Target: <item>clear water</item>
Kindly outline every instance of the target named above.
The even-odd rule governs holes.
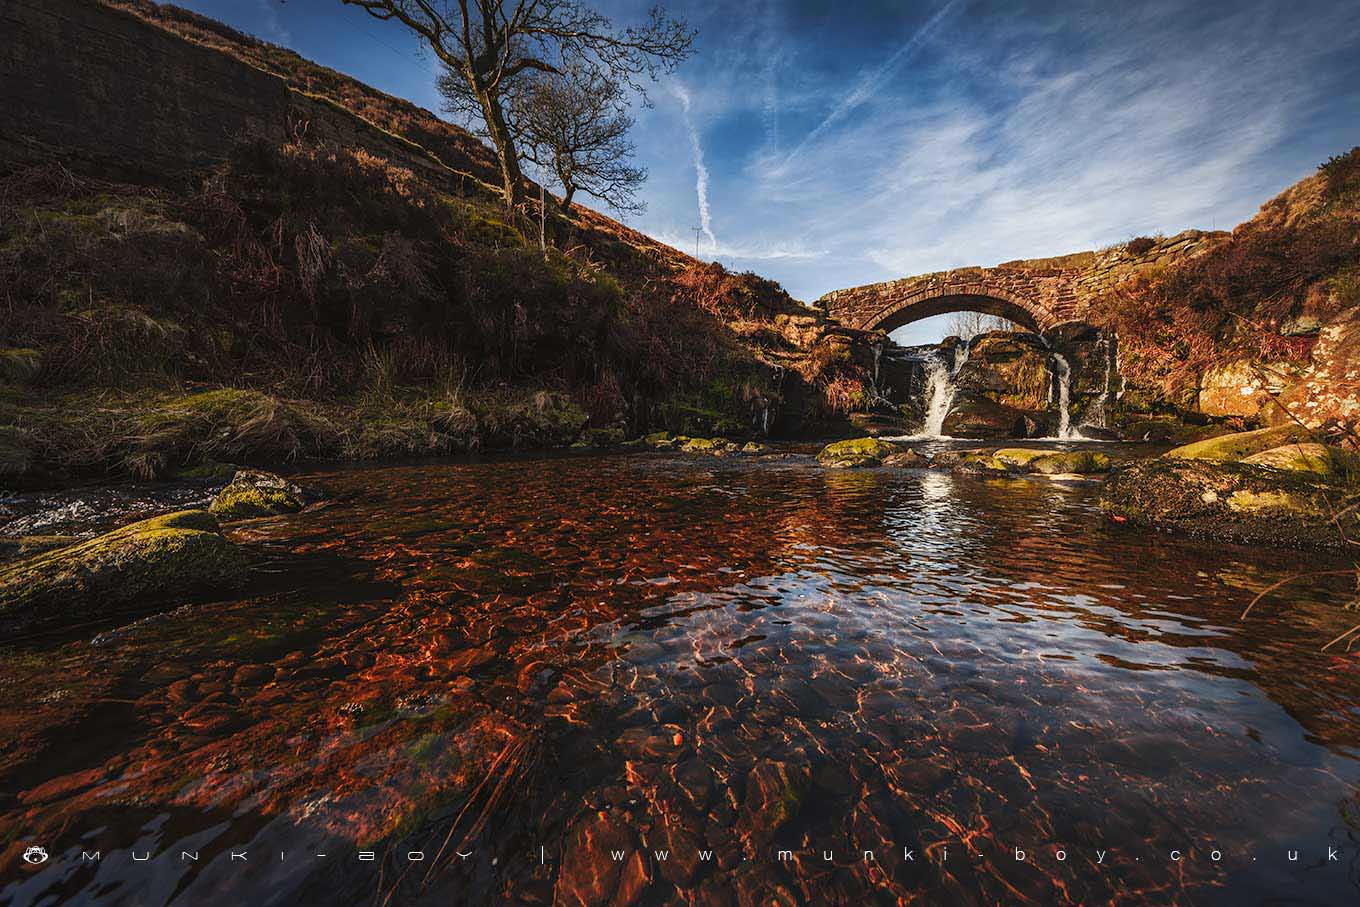
[[[1345,582],[1299,581],[1240,621],[1243,605],[1277,578],[1337,564],[1295,552],[1212,547],[1105,526],[1091,487],[902,470],[822,471],[806,456],[763,461],[638,455],[332,470],[301,477],[329,493],[323,507],[234,530],[267,553],[268,564],[243,594],[6,647],[0,689],[0,904],[190,904],[1348,904],[1360,898],[1360,659],[1320,646],[1357,620]],[[51,858],[30,867],[17,855],[42,844]]]

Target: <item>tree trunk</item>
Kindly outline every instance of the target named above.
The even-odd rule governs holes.
[[[575,187],[569,184],[565,186],[565,193],[561,205],[562,210],[564,214],[570,216],[573,196],[575,191]]]
[[[514,142],[501,110],[498,100],[484,91],[479,91],[478,95],[483,111],[484,119],[494,145],[503,180],[503,197],[507,207],[511,212],[515,210],[521,198],[522,186],[522,177],[517,153]]]

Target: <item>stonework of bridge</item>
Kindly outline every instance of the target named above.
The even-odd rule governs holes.
[[[1061,324],[1082,320],[1086,314],[1088,296],[1079,286],[1088,272],[1078,268],[1031,268],[1003,266],[991,268],[964,268],[834,291],[817,301],[829,316],[844,326],[864,330],[890,330],[929,316],[961,311],[977,311],[1002,316],[1034,331],[1045,332]]]

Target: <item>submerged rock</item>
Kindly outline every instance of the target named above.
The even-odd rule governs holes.
[[[817,456],[818,463],[827,468],[849,468],[879,466],[885,458],[900,451],[895,445],[875,438],[864,438],[844,440],[826,445]]]
[[[1346,535],[1354,537],[1360,527],[1360,518],[1354,510],[1339,518],[1341,526],[1337,527],[1333,517],[1360,500],[1360,494],[1343,486],[1316,481],[1303,473],[1290,472],[1253,464],[1225,462],[1201,458],[1163,457],[1130,465],[1115,471],[1105,486],[1100,505],[1114,521],[1206,537],[1243,542],[1294,547],[1344,547]]]
[[[235,587],[244,581],[250,561],[246,550],[223,537],[216,517],[204,510],[186,510],[130,524],[85,542],[38,554],[0,569],[0,617],[22,626],[53,620],[96,617],[116,607],[136,601],[178,595],[199,589]]]
[[[216,496],[210,507],[211,512],[224,519],[243,519],[297,512],[305,505],[304,492],[300,487],[274,474],[258,470],[247,469],[237,471],[231,482]]]
[[[1291,443],[1311,441],[1310,433],[1303,426],[1287,425],[1278,427],[1221,435],[1187,444],[1169,450],[1164,456],[1169,458],[1200,459],[1216,461],[1237,461],[1256,453]]]
[[[930,459],[912,448],[890,454],[882,459],[882,465],[887,467],[908,468],[924,468],[931,465]]]

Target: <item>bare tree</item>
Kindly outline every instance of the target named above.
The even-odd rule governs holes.
[[[447,69],[439,85],[454,112],[470,115],[482,124],[495,149],[502,176],[505,202],[513,210],[522,193],[519,153],[507,116],[507,103],[531,73],[561,73],[571,64],[590,67],[644,95],[640,77],[670,70],[691,53],[694,33],[682,20],[670,18],[656,7],[642,26],[617,29],[607,17],[578,0],[340,0],[344,4],[360,7],[379,20],[396,20],[415,32]]]
[[[949,335],[959,337],[965,341],[992,331],[1000,331],[1017,330],[1017,325],[1004,317],[973,311],[956,312],[951,318],[947,331]]]
[[[511,110],[514,129],[521,139],[522,154],[563,188],[562,210],[569,215],[574,194],[580,190],[621,211],[641,212],[646,204],[637,199],[636,190],[646,180],[646,170],[628,163],[636,148],[627,136],[635,121],[627,114],[627,97],[623,86],[592,67],[573,66],[563,73],[542,75],[517,96]]]

